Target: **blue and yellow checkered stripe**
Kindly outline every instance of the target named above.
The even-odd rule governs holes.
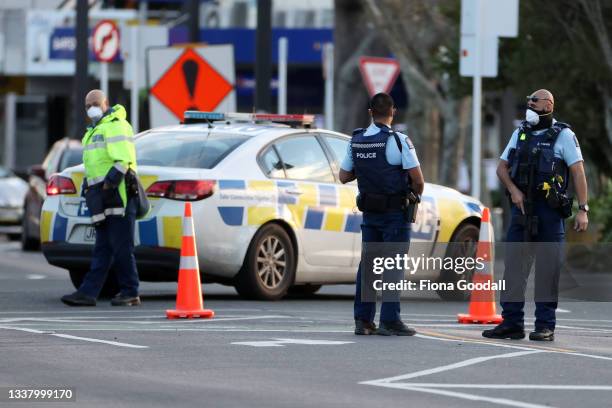
[[[260,204],[249,206],[219,206],[218,211],[224,223],[229,226],[258,226],[274,219],[290,219],[296,227],[305,229],[338,232],[346,232],[359,233],[362,220],[361,213],[354,212],[355,204],[355,192],[353,187],[280,180],[219,180],[219,192],[228,192],[232,191],[254,193],[254,200],[261,192],[263,196],[277,197],[274,203],[263,200]],[[298,195],[287,194],[286,189],[298,190],[302,193]]]

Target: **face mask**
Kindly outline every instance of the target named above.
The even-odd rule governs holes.
[[[536,112],[533,110],[528,108],[526,111],[525,118],[528,123],[532,125],[536,125],[539,123],[540,119],[540,115]]]
[[[92,121],[96,122],[102,117],[103,113],[102,109],[100,107],[96,106],[91,106],[87,111],[88,116]]]

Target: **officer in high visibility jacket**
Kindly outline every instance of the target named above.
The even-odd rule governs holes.
[[[87,94],[85,102],[88,116],[91,122],[82,140],[85,175],[83,190],[92,221],[96,231],[96,239],[90,269],[77,291],[61,298],[63,302],[72,306],[95,306],[96,300],[106,281],[109,270],[112,266],[121,291],[110,301],[113,306],[136,305],[140,304],[138,293],[139,282],[134,255],[134,232],[137,207],[136,199],[128,196],[125,177],[128,170],[136,171],[136,158],[131,125],[127,122],[125,108],[120,105],[110,106],[104,93],[99,90],[92,90]]]
[[[343,184],[356,179],[359,191],[358,207],[363,213],[363,222],[361,226],[363,243],[388,243],[383,250],[393,247],[401,247],[403,251],[407,250],[410,239],[411,207],[414,212],[414,207],[408,204],[408,197],[417,197],[422,194],[424,187],[423,177],[414,147],[407,136],[393,130],[391,126],[395,112],[394,102],[390,95],[382,92],[373,96],[370,102],[371,125],[365,129],[356,129],[339,172],[339,179]],[[358,269],[354,309],[355,335],[388,335],[411,336],[416,332],[404,324],[400,318],[399,293],[392,293],[389,300],[388,293],[383,292],[383,302],[381,306],[380,327],[375,326],[376,299],[371,280],[373,269],[362,260]],[[362,299],[362,288],[365,295]]]

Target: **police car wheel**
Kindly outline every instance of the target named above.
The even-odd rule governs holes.
[[[101,291],[99,296],[102,298],[110,298],[116,295],[119,291],[119,286],[115,280],[113,272],[109,272],[109,275]],[[80,270],[75,270],[73,269],[69,271],[70,278],[75,288],[78,289],[83,281],[85,275],[88,271]]]
[[[285,230],[281,226],[274,224],[266,224],[254,236],[247,252],[243,266],[237,277],[236,288],[240,295],[248,299],[276,300],[282,298],[287,292],[294,280],[296,263],[294,249],[290,238]]]
[[[452,236],[451,241],[447,249],[445,256],[450,258],[471,257],[475,256],[479,235],[479,228],[472,224],[467,223],[459,226]],[[460,280],[465,280],[471,283],[473,276],[473,270],[466,270],[463,274],[459,274],[452,270],[442,270],[440,274],[439,281],[454,284]],[[437,292],[441,299],[453,301],[465,301],[469,300],[470,294],[470,290],[463,290],[455,289],[454,291],[446,290],[439,290]]]

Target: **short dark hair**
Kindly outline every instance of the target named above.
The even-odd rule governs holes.
[[[370,101],[369,106],[372,112],[373,119],[378,119],[385,118],[389,117],[393,115],[394,102],[393,98],[389,95],[381,92],[373,96]]]

